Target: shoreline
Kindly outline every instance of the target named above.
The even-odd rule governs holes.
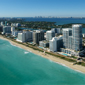
[[[85,75],[85,67],[80,65],[74,65],[72,64],[74,63],[70,62],[67,61],[56,57],[48,54],[44,55],[44,53],[42,52],[40,52],[29,47],[27,47],[23,45],[12,41],[8,39],[3,37],[4,36],[0,36],[0,39],[6,40],[10,42],[10,44],[16,46],[25,50],[33,53],[47,59],[52,61],[56,63],[64,66],[72,69],[78,72],[84,73]]]

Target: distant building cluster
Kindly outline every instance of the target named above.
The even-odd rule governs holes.
[[[11,36],[16,38],[16,41],[24,43],[22,42],[30,42],[35,44],[40,47],[45,48],[49,51],[54,52],[59,52],[71,55],[78,55],[78,51],[82,50],[82,25],[78,24],[72,25],[72,28],[52,28],[51,30],[47,30],[45,33],[43,30],[35,30],[31,31],[29,30],[25,30],[19,31],[15,30],[15,27],[18,27],[22,25],[18,23],[12,23],[10,27],[8,23],[7,22],[7,21],[5,21],[5,25],[2,21],[0,27],[0,32],[5,35],[10,34]],[[85,38],[85,34],[83,34],[83,38]]]
[[[20,27],[22,25],[19,23],[12,23],[11,26],[16,27]]]

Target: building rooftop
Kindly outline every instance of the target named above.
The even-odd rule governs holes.
[[[48,43],[50,42],[46,40],[45,40],[39,42]]]
[[[83,25],[79,24],[76,24],[72,25],[72,27],[81,27]]]
[[[55,31],[49,30],[51,31],[47,31],[46,33],[51,33]]]
[[[73,29],[72,28],[63,28],[64,31],[68,31]]]

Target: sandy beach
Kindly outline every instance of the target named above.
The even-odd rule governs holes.
[[[48,54],[44,55],[44,53],[34,50],[31,48],[25,46],[17,43],[5,38],[2,36],[0,36],[0,39],[3,39],[8,41],[12,43],[12,44],[22,48],[28,51],[30,51],[35,54],[39,55],[47,59],[51,60],[55,62],[63,65],[68,67],[77,71],[79,71],[83,73],[85,73],[85,67],[80,65],[73,65],[73,63],[69,62],[59,58],[53,56]]]

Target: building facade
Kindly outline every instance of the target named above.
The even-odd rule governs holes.
[[[82,25],[72,25],[72,29],[73,39],[73,44],[74,42],[73,46],[73,50],[74,50],[78,51],[82,49]]]
[[[18,36],[17,41],[23,42],[32,41],[33,39],[33,35],[32,37],[33,33],[29,31],[23,31],[22,33],[18,33]]]
[[[0,32],[3,32],[3,26],[0,26]]]
[[[69,54],[73,54],[73,52],[76,56],[77,55],[79,54],[74,52],[76,52],[82,50],[82,25],[76,24],[71,26],[73,27],[70,29],[71,28],[66,29],[68,28],[64,29],[63,30],[63,49],[62,47],[61,51]]]
[[[4,26],[3,29],[3,34],[7,33],[11,33],[11,26]]]
[[[63,40],[62,36],[58,36],[60,37],[53,37],[52,40],[49,41],[49,47],[50,51],[55,52],[60,51],[60,48],[64,47],[63,46]]]
[[[47,31],[46,34],[46,39],[47,41],[52,40],[53,37],[55,37],[55,32],[51,30],[52,31]]]
[[[39,44],[39,40],[40,41],[44,40],[44,32],[42,31],[34,31],[33,34],[33,41],[35,44]]]
[[[25,33],[18,33],[18,36],[17,41],[21,42],[25,42]]]
[[[32,31],[28,31],[24,30],[23,33],[25,33],[25,41],[32,41],[33,39],[33,32]]]

